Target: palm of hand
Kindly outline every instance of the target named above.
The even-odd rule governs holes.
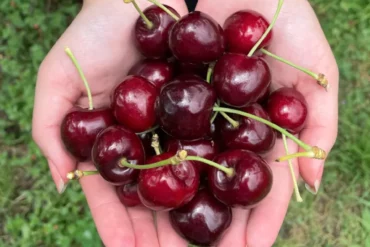
[[[64,53],[64,46],[68,45],[75,54],[89,82],[93,96],[94,106],[98,108],[109,104],[111,91],[124,77],[129,69],[140,57],[132,41],[132,29],[138,15],[131,5],[123,9],[121,1],[112,1],[108,4],[104,3],[86,4],[74,22],[59,40],[51,51],[41,67],[37,84],[34,120],[34,137],[48,159],[53,178],[58,186],[66,177],[58,174],[64,174],[76,168],[75,162],[62,148],[59,131],[60,124],[65,114],[75,103],[87,107],[87,100],[84,87],[70,60]],[[333,57],[312,10],[306,1],[298,1],[286,0],[274,29],[274,38],[269,50],[285,58],[312,70],[325,73],[332,85],[328,94],[306,75],[279,62],[267,59],[272,72],[274,89],[282,86],[295,87],[305,96],[309,106],[309,119],[306,128],[299,137],[308,144],[317,145],[329,151],[333,144],[336,134],[337,108],[337,68]],[[113,187],[97,176],[82,178],[81,183],[99,233],[106,246],[142,246],[186,246],[186,242],[177,235],[170,225],[167,212],[157,213],[157,230],[155,226],[151,211],[141,208],[125,208],[119,201]],[[251,210],[233,209],[233,222],[221,241],[219,246],[272,246],[284,218],[292,192],[292,184],[289,171],[285,163],[274,163],[273,160],[285,153],[280,139],[274,149],[266,158],[270,165],[274,174],[273,188],[268,197],[256,208]],[[227,16],[238,10],[251,8],[263,14],[271,21],[277,1],[237,0],[226,8],[216,8],[215,0],[202,0],[198,5],[198,9],[211,15],[222,25]],[[299,167],[300,174],[309,185],[313,186],[316,180],[321,178],[323,162],[303,159],[294,162],[297,176]],[[186,12],[184,3],[169,3],[183,16]],[[79,169],[91,169],[92,163],[79,163]],[[296,152],[299,148],[294,144],[289,142],[289,152]],[[55,142],[45,141],[42,136],[47,136]]]

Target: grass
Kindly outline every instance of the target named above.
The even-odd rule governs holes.
[[[5,25],[0,31],[0,208],[0,246],[87,246],[91,247],[100,246],[100,242],[84,198],[77,183],[62,195],[58,196],[49,174],[47,164],[31,138],[31,121],[33,104],[34,86],[38,66],[49,49],[78,11],[80,6],[73,0],[24,1],[18,0],[5,0],[0,2],[0,23]],[[321,189],[316,197],[307,192],[303,193],[304,203],[291,202],[288,214],[275,246],[295,247],[306,246],[342,247],[347,246],[370,247],[370,197],[368,189],[370,185],[370,54],[370,5],[367,0],[312,0],[313,5],[337,59],[341,74],[340,89],[340,115],[338,140],[327,162]]]

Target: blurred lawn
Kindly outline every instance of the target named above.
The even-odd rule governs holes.
[[[72,0],[25,1],[17,0],[3,0],[0,4],[1,37],[0,42],[0,246],[66,246],[100,246],[98,237],[84,198],[77,183],[73,185],[62,196],[58,196],[49,174],[47,164],[31,139],[31,122],[35,79],[40,62],[79,9],[79,4]],[[368,0],[313,0],[312,3],[320,19],[321,24],[334,51],[340,68],[341,77],[340,106],[340,125],[337,143],[328,160],[320,193],[315,197],[302,188],[304,203],[291,202],[289,211],[278,240],[275,246],[298,247],[302,246],[370,247],[370,158],[370,5]]]

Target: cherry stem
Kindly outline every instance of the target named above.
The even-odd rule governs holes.
[[[274,16],[272,21],[264,33],[258,41],[253,47],[248,54],[248,57],[251,57],[270,32],[274,25],[277,19],[281,9],[284,2],[284,0],[279,0],[277,8]]]
[[[315,158],[316,158],[320,159],[325,158],[325,151],[317,147],[313,147],[307,144],[300,140],[292,134],[288,132],[288,131],[273,123],[267,120],[254,115],[249,113],[244,112],[239,110],[226,108],[222,107],[214,107],[213,110],[217,112],[224,112],[231,113],[239,115],[256,120],[265,124],[285,135],[294,141],[294,142],[307,151],[311,151],[315,152]]]
[[[93,110],[93,103],[91,91],[89,85],[85,76],[77,60],[69,47],[67,47],[66,46],[65,51],[72,61],[76,68],[85,86],[87,93],[89,105],[89,110]]]
[[[213,68],[214,70],[215,63],[210,63],[208,67],[207,72],[206,80],[209,84],[211,81],[211,77],[213,73]]]
[[[224,172],[230,177],[234,176],[235,173],[233,168],[224,167],[219,164],[209,160],[200,157],[194,156],[188,156],[186,150],[181,150],[175,155],[169,158],[155,163],[142,165],[132,164],[129,163],[126,158],[121,159],[120,164],[121,166],[136,169],[142,170],[156,168],[168,165],[177,165],[182,162],[187,160],[192,161],[199,161],[214,167]]]
[[[329,86],[329,84],[324,74],[320,73],[315,73],[307,69],[297,65],[268,51],[262,48],[261,51],[263,53],[273,58],[290,66],[297,69],[306,74],[310,76],[316,80],[319,85],[325,88],[325,90],[328,90]]]
[[[67,173],[67,176],[66,177],[70,180],[77,180],[85,176],[87,176],[99,174],[99,172],[95,170],[96,171],[87,171],[75,170],[75,171]]]
[[[174,19],[175,19],[177,22],[180,18],[177,16],[172,12],[165,6],[158,1],[156,0],[147,0],[160,8],[168,14]]]
[[[303,202],[303,200],[300,194],[300,192],[297,183],[294,170],[293,165],[290,159],[288,161],[288,166],[289,164],[290,171],[292,178],[292,179],[294,186],[295,194],[297,203],[298,202]],[[283,134],[282,137],[286,153],[289,154],[288,146],[286,138],[286,135]]]
[[[148,29],[152,29],[154,25],[146,16],[142,11],[138,5],[135,0],[122,0],[126,3],[132,3],[134,6],[136,10],[137,10],[141,17],[144,21],[146,24]]]
[[[160,155],[162,153],[162,149],[161,148],[158,134],[157,134],[153,132],[152,140],[151,145],[153,148],[156,154],[156,155]]]
[[[315,158],[315,153],[312,151],[308,151],[306,152],[298,152],[293,154],[289,154],[285,156],[279,158],[274,161],[280,162],[288,160],[295,158],[302,157]]]

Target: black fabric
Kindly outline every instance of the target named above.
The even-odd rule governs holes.
[[[188,6],[189,11],[194,11],[196,5],[198,1],[199,0],[186,0],[187,8]]]

